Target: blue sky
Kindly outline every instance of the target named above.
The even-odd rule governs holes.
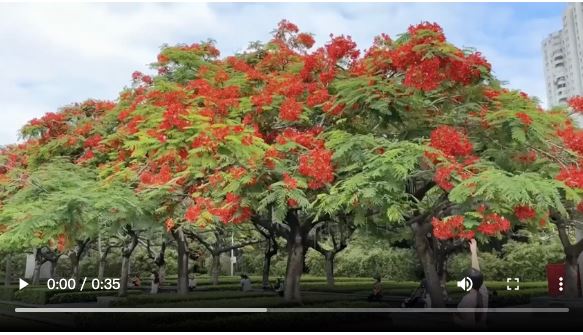
[[[89,98],[102,99],[115,99],[120,89],[129,84],[133,70],[149,71],[148,64],[154,61],[161,44],[192,43],[213,37],[224,55],[243,50],[249,41],[266,40],[278,21],[285,18],[299,25],[302,30],[314,33],[318,44],[324,44],[330,33],[351,35],[362,49],[367,48],[374,36],[384,32],[392,36],[404,32],[409,25],[424,21],[436,22],[443,26],[448,39],[458,45],[478,49],[492,63],[495,74],[513,88],[519,88],[545,102],[541,42],[548,34],[561,28],[565,3],[458,3],[312,4],[308,3],[214,4],[165,3],[99,4],[14,4],[0,3],[0,135],[0,145],[16,142],[19,128],[28,120],[68,104]]]

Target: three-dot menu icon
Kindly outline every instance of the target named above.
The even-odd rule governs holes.
[[[563,285],[564,285],[563,280],[564,280],[562,276],[560,277],[559,278],[559,291],[563,292],[562,291],[564,290]]]

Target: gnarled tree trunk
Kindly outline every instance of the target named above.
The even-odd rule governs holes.
[[[327,284],[329,287],[333,287],[335,283],[334,272],[334,265],[335,253],[330,251],[329,251],[325,253],[325,271]]]
[[[567,231],[566,223],[561,220],[557,225],[559,235],[565,254],[565,287],[564,296],[570,298],[575,298],[579,296],[578,279],[579,281],[578,270],[578,259],[583,251],[583,239],[574,244],[571,243]]]
[[[440,278],[436,269],[436,263],[434,257],[434,253],[431,247],[430,238],[431,225],[427,221],[420,224],[416,222],[412,224],[415,237],[415,246],[418,256],[423,267],[425,277],[431,299],[431,306],[436,308],[445,307],[444,300],[440,283]]]
[[[5,257],[5,271],[4,286],[6,286],[7,287],[11,285],[11,278],[12,274],[11,263],[11,255],[9,254],[8,253]]]
[[[566,255],[565,268],[565,287],[564,296],[571,298],[575,298],[579,296],[578,281],[578,261],[577,263],[578,258],[573,255]]]
[[[100,258],[98,266],[98,278],[101,282],[105,277],[105,271],[107,263],[106,260],[101,257]]]
[[[130,258],[133,252],[137,246],[139,240],[138,235],[130,226],[126,226],[126,233],[131,239],[129,245],[123,246],[121,251],[122,257],[121,279],[120,286],[118,293],[119,297],[123,297],[127,296],[128,290],[128,286],[130,263]]]
[[[121,277],[121,279],[119,293],[118,292],[119,296],[123,297],[127,295],[128,287],[129,274],[130,260],[130,255],[124,255],[126,254],[122,255]]]
[[[184,233],[181,226],[173,231],[173,236],[177,243],[178,259],[178,279],[177,288],[178,294],[187,294],[189,290],[188,279],[189,257],[189,251],[188,242]]]
[[[216,287],[219,283],[220,269],[220,254],[214,254],[213,252],[211,262],[212,260],[211,267],[212,285]]]
[[[304,260],[304,243],[307,235],[302,231],[300,223],[296,213],[293,211],[289,211],[286,217],[286,222],[290,228],[290,231],[287,242],[288,258],[284,291],[284,298],[286,301],[301,302],[300,281],[303,270]]]
[[[262,277],[262,285],[263,289],[267,289],[271,288],[269,279],[270,273],[271,261],[272,257],[276,255],[278,247],[275,237],[271,237],[266,239],[267,244],[265,249],[263,266]]]
[[[50,268],[49,273],[50,271],[50,278],[55,278],[56,276],[56,270],[58,263],[58,257],[57,259],[49,260]]]
[[[73,250],[69,253],[69,257],[71,262],[72,268],[72,276],[75,280],[76,283],[80,283],[80,262],[87,247],[91,239],[86,239],[84,240],[77,240],[76,245]]]
[[[98,269],[98,278],[101,282],[104,279],[105,275],[105,271],[107,264],[107,258],[113,246],[109,245],[109,244],[104,248],[101,235],[99,235],[98,240],[98,250],[99,254]]]
[[[32,285],[39,285],[40,283],[40,272],[42,264],[46,261],[42,256],[41,248],[37,248],[35,254],[35,264],[32,279]]]

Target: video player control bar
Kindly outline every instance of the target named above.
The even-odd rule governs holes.
[[[416,312],[420,313],[427,312],[436,313],[475,312],[502,313],[568,313],[570,308],[15,308],[15,312],[20,313],[264,313],[268,312],[275,313],[303,312],[334,313],[406,313]]]

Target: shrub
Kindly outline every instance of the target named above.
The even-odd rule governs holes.
[[[377,247],[367,248],[358,244],[350,245],[335,257],[335,275],[339,276],[356,277],[365,277],[370,278],[377,273],[390,280],[416,280],[416,270],[419,264],[413,250],[401,248],[383,247],[385,248]],[[310,270],[310,274],[317,275],[324,275],[324,257],[319,253],[310,249],[306,257],[306,261]]]
[[[503,257],[506,277],[516,276],[525,281],[538,280],[542,280],[546,279],[546,265],[550,263],[562,263],[565,256],[561,244],[557,237],[547,238],[531,238],[531,242],[525,243],[511,241],[504,245],[503,250]]]
[[[0,300],[14,300],[14,296],[18,289],[17,287],[6,287],[2,286],[1,288],[0,286]]]
[[[564,260],[564,254],[560,242],[556,236],[548,236],[544,234],[539,235],[535,235],[525,232],[520,232],[528,237],[528,242],[519,242],[511,240],[504,245],[500,253],[479,252],[480,267],[487,280],[499,280],[504,281],[508,277],[520,277],[521,281],[537,281],[546,280],[546,276],[545,269],[547,264],[561,262]],[[448,270],[450,277],[455,279],[462,278],[470,267],[470,257],[468,252],[456,254],[450,257],[448,264]]]
[[[506,267],[504,263],[504,260],[494,253],[484,252],[480,252],[479,255],[480,269],[487,280],[505,280],[507,276],[506,273]],[[459,253],[450,257],[448,263],[448,268],[449,278],[455,279],[459,279],[466,276],[471,266],[471,261],[469,253]]]
[[[128,297],[123,301],[114,302],[113,305],[117,307],[124,306],[141,306],[149,304],[153,304],[153,305],[170,303],[173,304],[183,302],[196,302],[206,300],[220,300],[224,299],[251,298],[268,296],[272,296],[275,294],[271,292],[252,292],[230,291],[204,291],[200,292],[193,292],[186,295],[178,295],[174,293],[165,293],[153,295],[139,295]]]
[[[51,304],[73,303],[84,302],[93,302],[97,301],[97,297],[108,296],[113,296],[117,295],[117,291],[87,291],[83,292],[73,292],[61,293],[53,296],[49,298],[48,303]],[[127,292],[130,295],[134,295],[141,294],[144,292],[132,290]]]
[[[50,298],[55,295],[75,291],[69,290],[50,290],[46,288],[40,287],[33,287],[20,291],[16,292],[14,296],[16,300],[27,303],[34,304],[38,304],[42,305],[47,304]]]

